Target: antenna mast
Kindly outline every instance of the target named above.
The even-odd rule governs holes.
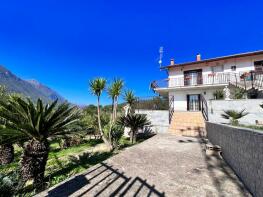
[[[162,45],[159,49],[159,56],[160,54],[159,60],[159,64],[161,68],[162,65],[163,53],[163,49]]]

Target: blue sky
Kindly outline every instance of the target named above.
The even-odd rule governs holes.
[[[109,80],[115,77],[122,77],[126,82],[126,87],[134,90],[138,96],[149,96],[153,94],[149,89],[149,84],[151,80],[166,78],[165,72],[160,72],[158,66],[158,50],[160,46],[164,46],[164,64],[168,64],[170,58],[174,57],[176,62],[181,62],[194,60],[197,53],[201,53],[203,58],[205,58],[263,49],[263,1],[224,0],[218,1],[141,0],[83,1],[57,1],[53,0],[39,1],[10,1],[0,1],[0,63],[22,78],[27,79],[36,79],[54,89],[70,101],[79,104],[86,104],[95,103],[95,99],[88,91],[88,81],[97,76],[103,76]],[[103,104],[110,103],[104,95]]]

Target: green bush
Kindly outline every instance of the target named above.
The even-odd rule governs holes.
[[[223,90],[216,90],[213,94],[213,95],[216,100],[220,100],[224,99],[224,94]]]
[[[234,94],[233,98],[236,99],[243,99],[244,97],[246,92],[245,89],[237,87],[234,89]]]

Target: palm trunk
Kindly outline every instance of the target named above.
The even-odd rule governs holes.
[[[117,117],[117,111],[118,103],[118,99],[117,95],[115,99],[115,103],[114,106],[115,104],[114,109],[115,109],[114,112],[114,119],[115,117],[114,121],[115,121]]]
[[[14,148],[12,144],[4,144],[6,145],[1,145],[0,148],[0,165],[5,165],[11,163],[14,159]]]
[[[101,124],[100,113],[100,97],[98,97],[97,100],[98,107],[97,108],[98,117],[99,131],[103,141],[108,147],[111,151],[113,148],[111,144],[110,142],[109,144],[109,142],[104,135],[103,131],[102,130]]]
[[[47,140],[40,142],[36,140],[31,140],[25,145],[24,150],[21,161],[21,172],[22,180],[25,182],[31,179],[33,179],[33,185],[36,190],[39,191],[43,190],[45,186],[44,183],[44,177],[45,169],[48,157],[49,149],[49,144]]]

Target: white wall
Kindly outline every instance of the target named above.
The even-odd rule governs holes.
[[[231,67],[232,66],[236,66],[236,73],[249,71],[254,70],[254,61],[256,61],[263,60],[263,55],[255,55],[257,56],[244,57],[240,58],[236,58],[225,60],[224,60],[213,62],[196,64],[184,66],[181,66],[169,69],[169,78],[172,78],[183,77],[183,72],[189,70],[202,69],[204,75],[207,74],[212,73],[212,67],[218,67],[223,66],[223,72],[232,72]]]
[[[211,88],[194,89],[180,90],[170,91],[169,93],[169,97],[174,96],[174,110],[177,111],[187,111],[187,94],[202,94],[207,101],[214,98],[213,95],[214,92],[219,89],[223,89],[223,87],[221,88],[213,88],[209,87]]]

